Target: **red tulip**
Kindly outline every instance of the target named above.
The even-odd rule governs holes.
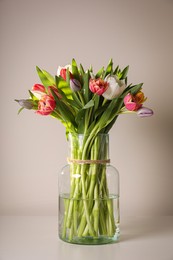
[[[64,67],[59,66],[57,71],[57,75],[60,76],[65,80],[66,80],[66,73],[67,69],[69,69],[70,77],[71,80],[73,77],[72,73],[71,72],[72,68],[71,70],[71,65],[67,65]]]
[[[37,109],[36,113],[42,115],[47,115],[51,114],[54,110],[56,106],[56,103],[53,97],[48,95],[45,95],[39,100],[38,105],[38,111]]]
[[[64,80],[66,80],[66,73],[67,69],[63,68],[62,70],[61,68],[60,75]]]

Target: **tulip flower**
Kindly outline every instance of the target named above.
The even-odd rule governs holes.
[[[137,94],[133,95],[130,93],[127,94],[124,99],[124,103],[127,110],[134,111],[136,111],[142,107],[142,105],[146,99],[144,96],[144,93],[141,91],[140,90]]]
[[[71,90],[75,92],[80,90],[81,88],[81,84],[78,80],[74,79],[70,79],[70,88],[73,89]]]
[[[93,79],[91,78],[89,82],[89,87],[91,91],[92,92],[98,94],[96,95],[101,95],[106,91],[108,87],[108,83],[105,81],[99,78],[97,79]]]
[[[66,79],[66,72],[68,68],[70,73],[70,78],[73,78],[71,71],[72,71],[71,66],[72,65],[67,65],[64,67],[59,66],[57,72],[57,76],[61,76],[65,81]]]
[[[38,98],[39,99],[41,99],[42,96],[46,94],[46,90],[44,86],[40,84],[35,84],[32,88],[31,92],[35,95],[34,96]]]
[[[38,105],[38,111],[37,109],[36,113],[42,115],[47,115],[51,114],[54,110],[56,106],[56,103],[53,97],[49,95],[45,95],[39,100]]]
[[[150,109],[146,107],[142,107],[137,111],[137,115],[140,117],[148,117],[153,115],[153,110]]]
[[[105,79],[106,83],[107,81],[108,86],[106,90],[106,91],[101,95],[105,98],[109,100],[111,100],[116,97],[120,96],[122,94],[126,87],[125,81],[124,80],[120,80],[115,76],[108,75]]]
[[[33,100],[25,99],[22,99],[18,100],[14,100],[19,103],[19,105],[26,109],[32,109],[34,106],[33,102],[31,101]]]

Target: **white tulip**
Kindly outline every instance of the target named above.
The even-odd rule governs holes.
[[[122,94],[126,87],[125,80],[120,80],[115,76],[108,75],[104,80],[105,81],[108,83],[108,87],[107,90],[101,95],[106,99],[111,100],[116,97],[120,96]]]

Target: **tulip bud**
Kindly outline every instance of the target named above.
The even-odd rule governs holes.
[[[72,78],[72,69],[71,65],[67,65],[64,67],[59,66],[57,72],[57,76],[61,76],[65,81],[66,79],[66,72],[68,68],[70,73],[70,78]]]
[[[42,96],[46,94],[46,90],[44,86],[40,84],[35,84],[32,88],[31,92],[35,95],[34,96],[40,100]]]
[[[27,100],[23,99],[19,100],[14,100],[19,103],[19,105],[26,109],[31,109],[34,107],[34,103],[33,105],[32,100],[28,100],[27,98]]]
[[[144,107],[140,108],[137,112],[137,115],[140,117],[148,117],[153,115],[153,111],[150,109],[146,107]]]
[[[78,80],[74,79],[70,79],[70,88],[73,89],[71,90],[75,92],[80,90],[81,88],[81,84]]]

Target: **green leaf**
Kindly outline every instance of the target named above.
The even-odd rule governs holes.
[[[89,126],[86,132],[86,135],[89,135],[92,131],[94,128],[96,124],[96,122],[94,119],[93,121]],[[97,134],[97,132],[94,133]]]
[[[130,92],[133,96],[134,95],[140,91],[143,85],[143,83],[141,83],[130,87]]]
[[[83,108],[83,109],[87,109],[94,106],[94,102],[92,98]]]
[[[72,99],[67,98],[67,97],[64,92],[60,89],[58,89],[58,93],[61,95],[64,102],[69,104],[71,106],[77,109],[78,110],[82,108],[82,105],[81,104],[77,105],[79,104]]]
[[[116,117],[120,110],[123,103],[123,98],[116,98],[112,100],[109,105],[105,111],[102,115],[99,121],[99,130],[100,130],[104,128]]]
[[[83,108],[83,106],[81,102],[78,97],[77,92],[72,92],[72,98],[80,110],[81,109]]]
[[[61,114],[63,119],[67,124],[69,127],[71,122],[72,126],[73,124],[73,127],[76,127],[77,126],[75,120],[74,116],[70,109],[70,107],[69,107],[57,97],[57,96],[52,90],[52,94],[56,102],[57,108],[60,113]]]
[[[72,99],[72,91],[69,85],[63,78],[56,76],[55,75],[55,80],[57,88],[62,91],[63,91],[63,92],[66,96],[68,99]]]
[[[98,78],[102,78],[103,76],[104,71],[104,67],[103,67],[96,73],[95,77]]]
[[[43,73],[47,78],[51,84],[50,86],[55,86],[55,80],[53,76],[48,72],[44,70],[42,70]]]
[[[105,71],[103,79],[104,78],[109,74],[112,74],[113,64],[112,58],[109,62],[109,63]]]
[[[18,111],[18,116],[24,108],[25,107],[21,107]]]
[[[113,75],[117,75],[119,71],[119,64],[114,71],[113,74]]]
[[[106,104],[100,107],[98,107],[98,108],[95,112],[95,118],[96,118],[102,114],[107,108],[109,104],[110,103],[106,103]]]
[[[93,73],[91,72],[93,72],[93,68],[91,64],[90,66],[89,68],[89,72]]]
[[[37,72],[40,79],[43,85],[46,87],[50,86],[55,85],[55,81],[51,78],[53,78],[49,73],[44,70],[42,70],[37,66],[36,65]]]
[[[81,123],[81,121],[82,123],[85,117],[85,112],[87,112],[83,109],[81,109],[77,114],[75,118],[75,120],[79,126]],[[84,125],[83,123],[82,125]]]
[[[78,113],[75,119],[76,122],[78,126],[77,129],[78,134],[83,134],[85,130],[85,124],[87,113],[88,110],[84,109],[81,109]]]
[[[125,79],[127,76],[129,68],[129,66],[125,67],[123,71],[122,70],[120,80]]]
[[[126,75],[125,82],[126,86],[127,85],[127,81],[128,77]]]
[[[80,72],[83,76],[85,73],[84,69],[81,63],[80,66]]]
[[[71,63],[72,67],[72,73],[75,79],[78,79],[80,82],[80,76],[77,64],[75,60],[76,59],[72,59],[72,65]]]
[[[89,86],[89,81],[90,75],[88,70],[84,75],[83,78],[84,82],[82,91],[83,91],[84,98],[86,103],[89,101],[90,97],[89,93],[90,95]]]
[[[113,126],[118,117],[118,115],[116,115],[112,121],[105,127],[104,132],[104,133],[108,133]]]
[[[33,101],[38,101],[39,100],[29,89],[29,92],[30,96]]]
[[[102,96],[96,95],[94,97],[94,111],[96,111],[99,106],[99,102],[101,97]]]
[[[70,85],[70,75],[69,68],[67,68],[66,71],[66,81],[68,85],[69,87]]]

